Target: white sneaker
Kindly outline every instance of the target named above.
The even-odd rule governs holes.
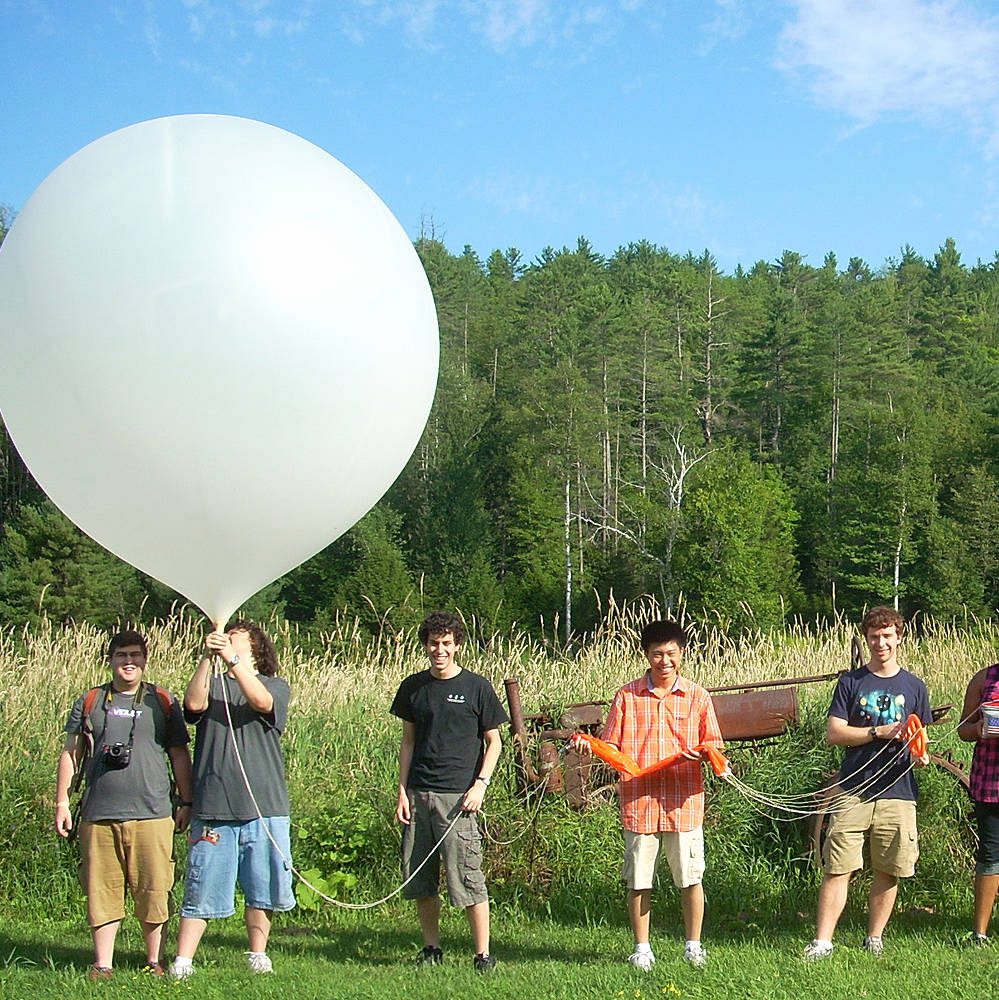
[[[883,943],[881,937],[875,937],[869,936],[864,939],[863,946],[863,950],[877,957],[881,957],[883,953]]]
[[[649,972],[655,963],[655,958],[653,952],[635,952],[628,959],[629,963],[635,968],[644,972]]]
[[[249,969],[255,973],[273,973],[272,963],[269,957],[265,954],[259,953],[247,952]]]
[[[833,951],[833,944],[826,942],[821,942],[814,938],[813,941],[804,949],[803,958],[806,961],[816,961],[830,956]]]
[[[177,980],[187,979],[193,975],[195,971],[193,964],[186,964],[179,966],[176,960],[168,966],[167,974],[170,979]]]
[[[683,959],[696,967],[701,968],[707,964],[707,954],[706,949],[699,945],[696,946],[688,945],[684,948]]]

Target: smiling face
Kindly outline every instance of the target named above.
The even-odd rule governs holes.
[[[659,689],[671,690],[675,682],[682,660],[684,651],[682,646],[674,640],[650,644],[644,651],[650,667],[650,674],[653,686]]]
[[[865,633],[865,639],[871,654],[869,669],[879,672],[891,670],[897,666],[897,651],[901,640],[896,626],[892,624],[881,628],[871,627]]]
[[[447,633],[432,634],[428,636],[425,645],[425,649],[430,661],[430,669],[432,674],[439,679],[449,678],[458,672],[458,668],[454,661],[455,656],[460,646],[455,640],[453,633]]]
[[[117,647],[111,652],[109,657],[112,670],[112,685],[115,690],[122,693],[134,693],[139,687],[146,664],[146,656],[140,644],[130,644]]]

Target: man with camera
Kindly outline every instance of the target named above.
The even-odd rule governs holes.
[[[74,704],[65,727],[66,739],[57,770],[55,826],[59,836],[69,837],[73,824],[69,801],[74,778],[80,771],[87,781],[80,814],[81,880],[87,899],[87,917],[93,933],[95,959],[88,976],[92,980],[112,978],[116,934],[123,918],[126,887],[132,894],[135,915],[143,927],[148,973],[161,977],[162,932],[168,917],[168,897],[174,881],[173,834],[187,827],[192,803],[191,760],[188,748],[189,738],[179,702],[166,691],[142,681],[147,659],[147,643],[140,633],[126,629],[110,639],[108,658],[112,673],[110,682],[82,694]],[[174,819],[168,756],[180,799],[180,807]]]

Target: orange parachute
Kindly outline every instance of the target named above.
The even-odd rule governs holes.
[[[619,771],[626,780],[635,777],[646,776],[691,759],[689,753],[679,752],[645,768],[641,768],[634,760],[609,743],[589,734],[577,733],[571,739],[589,743],[592,753]],[[720,777],[729,772],[729,762],[723,753],[715,747],[699,745],[690,752],[708,760],[716,775]]]
[[[911,755],[918,758],[926,756],[928,752],[928,739],[925,728],[917,714],[910,714],[907,719],[903,735],[908,744]]]

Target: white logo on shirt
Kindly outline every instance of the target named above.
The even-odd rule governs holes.
[[[136,717],[141,717],[142,709],[135,709],[111,706],[108,711],[108,714],[117,717],[129,718]]]
[[[449,703],[456,704],[464,704],[466,700],[464,694],[448,694],[445,700]]]

